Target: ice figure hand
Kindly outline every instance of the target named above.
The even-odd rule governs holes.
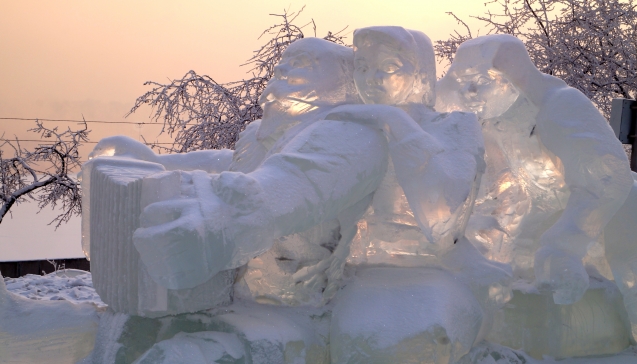
[[[589,277],[584,267],[581,259],[562,250],[547,246],[544,246],[535,253],[535,264],[536,286],[541,290],[547,289],[553,291],[553,299],[556,304],[572,304],[580,300],[588,288],[589,284]]]
[[[181,189],[181,196],[176,198],[151,204],[146,207],[140,217],[140,228],[136,230],[133,239],[142,261],[153,279],[162,286],[171,289],[179,289],[192,288],[207,281],[220,271],[240,266],[269,248],[273,240],[271,213],[264,207],[263,192],[257,182],[246,174],[232,172],[224,172],[218,175],[210,175],[202,171],[194,171],[187,174],[182,172]]]
[[[210,268],[207,258],[206,250],[211,248],[206,246],[206,232],[204,220],[199,207],[199,202],[195,199],[174,199],[151,204],[145,208],[140,218],[141,227],[135,231],[133,238],[135,246],[148,272],[154,280],[162,286],[171,289],[191,288],[206,281],[210,275]]]

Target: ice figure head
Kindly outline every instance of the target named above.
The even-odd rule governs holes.
[[[520,92],[509,79],[507,74],[498,69],[494,62],[503,45],[509,43],[512,38],[519,42],[516,38],[509,36],[496,36],[492,37],[482,37],[470,40],[460,45],[453,62],[447,73],[437,85],[439,96],[437,108],[443,110],[450,110],[457,109],[474,112],[482,119],[497,117],[509,109],[519,96]]]
[[[344,104],[360,102],[353,81],[353,49],[318,38],[304,38],[293,43],[285,50],[279,63],[275,66],[274,75],[268,83],[259,100],[264,110],[263,120],[257,132],[257,140],[266,145],[272,144],[285,129],[326,108]]]
[[[400,105],[410,103],[419,103],[433,107],[435,99],[434,87],[436,78],[435,71],[435,58],[432,44],[429,38],[421,32],[406,29],[396,26],[376,26],[356,30],[354,34],[355,63],[354,78],[359,95],[366,104]]]
[[[334,106],[346,103],[356,102],[357,94],[352,80],[353,60],[353,53],[351,49],[319,38],[305,38],[292,43],[284,52],[280,61],[274,68],[274,75],[261,95],[260,101],[264,110],[264,118],[284,116],[298,116],[324,106]]]

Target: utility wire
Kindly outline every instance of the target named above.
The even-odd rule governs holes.
[[[0,138],[0,141],[4,141],[13,142],[17,141],[18,142],[40,142],[46,144],[48,140],[44,139],[39,139],[41,140],[33,139],[12,139]],[[161,143],[152,143],[150,144],[159,145],[173,145],[173,143],[165,142]],[[99,142],[91,141],[84,141],[79,144],[96,144]]]
[[[62,119],[56,119],[34,118],[18,118],[0,117],[0,120],[17,121],[37,121],[35,120],[44,121],[65,122],[90,123],[113,124],[123,124],[146,125],[158,125],[162,126],[162,123],[152,122],[138,122],[116,121],[94,120],[84,120]]]

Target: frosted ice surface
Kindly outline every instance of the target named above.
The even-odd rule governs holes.
[[[438,108],[448,110],[466,110],[476,112],[481,120],[485,140],[487,168],[469,229],[471,238],[485,250],[490,258],[512,264],[517,278],[534,279],[538,284],[550,287],[554,292],[554,302],[565,304],[576,302],[585,292],[589,280],[582,263],[589,247],[600,241],[603,228],[623,203],[632,184],[625,153],[603,117],[586,97],[557,78],[540,73],[531,62],[522,42],[508,35],[494,35],[476,38],[461,45],[447,74],[438,83]]]

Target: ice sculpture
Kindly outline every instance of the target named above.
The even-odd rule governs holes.
[[[555,303],[566,304],[577,302],[588,288],[588,276],[582,262],[589,248],[600,247],[603,229],[625,200],[632,185],[632,181],[625,153],[603,117],[586,97],[557,78],[539,72],[532,63],[522,41],[507,35],[490,35],[467,41],[461,45],[447,74],[438,83],[438,108],[448,110],[460,109],[476,112],[481,120],[485,140],[487,168],[470,225],[473,241],[481,245],[491,259],[512,264],[516,278],[536,281],[538,286],[552,291]]]
[[[625,199],[633,179],[624,174],[624,161],[606,132],[590,102],[555,79],[536,73],[520,43],[507,37],[480,38],[463,45],[447,77],[441,83],[440,108],[470,111],[434,112],[435,65],[431,43],[424,34],[399,27],[372,27],[356,30],[353,50],[316,38],[301,39],[288,47],[261,98],[265,116],[242,131],[234,152],[220,150],[161,157],[134,140],[115,136],[99,143],[82,173],[87,198],[83,241],[89,245],[96,288],[110,309],[102,315],[92,361],[127,363],[209,362],[270,363],[425,362],[450,363],[466,359],[473,345],[486,338],[536,355],[589,355],[615,352],[629,343],[621,301],[609,282],[600,277],[575,306],[554,305],[578,298],[589,285],[580,260]],[[631,292],[632,255],[626,254],[625,232],[606,232],[607,253],[614,274],[624,276],[622,292]],[[511,297],[509,262],[519,278],[533,279],[533,256],[541,245],[535,265],[540,289],[549,284],[557,292],[516,289],[513,299],[518,304],[500,309]],[[614,220],[619,231],[631,228],[626,217],[633,206],[626,206]],[[489,248],[487,260],[464,235],[468,223],[474,240]],[[599,322],[578,317],[580,311],[605,321],[597,336],[586,333]],[[536,321],[547,325],[538,328],[529,324]],[[479,202],[469,223],[476,196]],[[568,152],[558,144],[567,139]]]

